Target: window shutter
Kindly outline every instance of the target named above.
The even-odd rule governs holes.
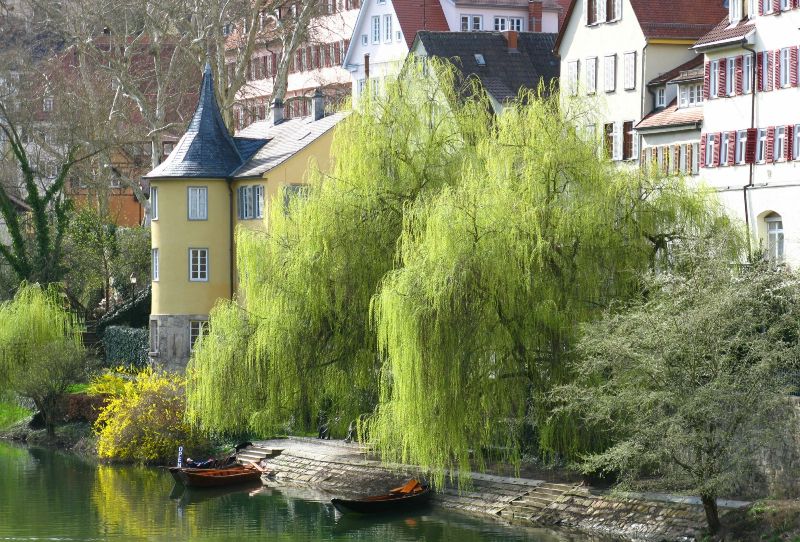
[[[701,137],[700,142],[699,161],[700,167],[708,167],[708,164],[705,163],[706,150],[707,140],[709,134],[703,134]]]
[[[237,190],[237,215],[239,219],[244,219],[243,194],[243,187],[240,186]]]
[[[714,168],[720,166],[721,140],[722,133],[717,133],[714,135],[716,144],[714,148],[713,164]]]
[[[726,71],[727,63],[727,59],[724,58],[720,59],[718,64],[719,74],[719,82],[717,96],[723,96],[727,95],[726,89],[727,69]]]
[[[704,86],[704,100],[708,100],[710,97],[710,79],[711,65],[710,61],[705,63]]]
[[[735,58],[735,70],[736,78],[735,91],[736,95],[741,95],[743,92],[743,55]]]
[[[622,160],[622,144],[621,132],[622,128],[621,123],[615,121],[613,130],[612,151],[612,160]]]
[[[769,127],[767,130],[767,134],[765,154],[765,162],[772,161],[774,156],[774,145],[775,131],[775,127]]]
[[[747,129],[747,138],[745,146],[745,162],[749,164],[755,163],[757,143],[758,134],[758,130],[755,128]]]
[[[728,135],[728,146],[727,165],[731,166],[735,164],[736,132],[735,131],[731,131]]]
[[[768,91],[771,91],[778,87],[780,83],[779,77],[780,61],[780,53],[779,49],[767,54],[771,56],[771,65],[769,70],[769,74]]]
[[[785,127],[785,150],[784,155],[787,161],[794,159],[794,156],[792,155],[793,147],[794,130],[795,126],[793,125],[789,125]]]
[[[678,174],[680,173],[680,158],[681,150],[680,152],[681,146],[679,145],[674,145],[672,151],[673,159],[672,163],[673,167],[673,173]]]
[[[776,13],[780,12],[781,10],[781,0],[773,0],[773,12]]]
[[[760,15],[764,15],[765,13],[765,2],[769,0],[759,0],[759,13]]]
[[[583,5],[583,17],[586,22],[587,25],[591,23],[589,16],[589,6],[591,2],[588,0],[584,0]]]
[[[635,158],[639,156],[639,147],[640,149],[639,140],[639,134],[632,128],[631,134],[632,142],[632,152],[631,157],[635,159]]]
[[[791,85],[795,87],[798,86],[798,48],[793,46],[790,52],[790,79]]]
[[[756,67],[757,89],[760,93],[764,91],[763,64],[763,54],[757,53],[755,56]]]
[[[596,20],[599,22],[605,22],[607,19],[606,0],[597,0],[596,2],[598,15]]]
[[[622,0],[614,0],[614,10],[615,20],[620,20],[622,17],[622,8],[623,4]]]

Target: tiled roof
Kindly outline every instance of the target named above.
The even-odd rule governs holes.
[[[237,138],[246,138],[251,141],[262,141],[267,138],[267,143],[258,149],[256,153],[243,165],[234,172],[232,176],[238,178],[260,176],[281,164],[309,145],[336,126],[336,124],[347,116],[348,112],[339,112],[315,121],[310,117],[293,118],[274,126],[270,120],[255,122],[237,134]]]
[[[697,67],[702,66],[704,61],[703,56],[697,55],[685,63],[671,70],[660,75],[649,82],[648,86],[662,85],[676,78],[684,71],[692,70]]]
[[[505,35],[498,32],[440,32],[420,31],[417,36],[429,56],[448,59],[461,71],[465,78],[476,77],[480,79],[484,87],[496,101],[502,102],[515,98],[521,89],[536,89],[542,77],[546,85],[559,74],[559,63],[552,51],[556,34],[524,32],[517,34],[517,50],[509,50]],[[477,62],[474,54],[481,54],[486,64],[481,66]]]
[[[728,8],[723,5],[723,0],[629,0],[632,6],[640,26],[647,40],[658,39],[697,39],[711,31],[721,18],[727,16]],[[571,0],[566,18],[567,21],[573,16],[577,0]],[[565,24],[561,29],[555,48],[559,47],[565,31]]]
[[[687,107],[678,109],[677,104],[677,99],[674,99],[668,106],[661,110],[654,111],[637,124],[636,129],[654,129],[664,127],[689,126],[703,122],[703,107]]]
[[[199,102],[187,130],[164,161],[144,177],[149,178],[226,178],[245,162],[239,148],[251,154],[256,150],[250,146],[257,146],[257,142],[236,142],[229,133],[224,123],[215,97],[213,79],[210,66],[206,65],[203,77]]]
[[[694,48],[706,48],[712,45],[720,44],[720,45],[740,40],[755,30],[755,24],[745,21],[740,21],[733,25],[730,24],[728,17],[726,17],[708,33],[704,35],[695,43]]]
[[[393,6],[408,47],[411,48],[418,31],[422,30],[441,31],[448,31],[449,27],[439,0],[393,0]]]

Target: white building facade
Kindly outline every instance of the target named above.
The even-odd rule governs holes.
[[[797,266],[800,262],[800,88],[797,83],[800,78],[800,2],[796,0],[731,0],[729,17],[695,44],[695,50],[704,54],[704,124],[700,141],[701,177],[719,192],[721,199],[731,213],[746,223],[755,249],[760,249],[767,258]]]
[[[655,97],[646,84],[692,59],[696,54],[690,49],[697,39],[712,29],[727,11],[722,6],[722,0],[675,0],[667,10],[661,0],[572,0],[556,44],[556,50],[561,60],[561,86],[562,102],[567,104],[572,100],[590,100],[596,116],[586,128],[589,133],[600,138],[607,154],[615,161],[637,164],[640,159],[641,137],[635,129],[636,125],[655,108]]]

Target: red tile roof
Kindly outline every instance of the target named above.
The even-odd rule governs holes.
[[[393,6],[406,42],[410,50],[418,30],[445,31],[450,30],[439,0],[393,0]]]
[[[722,44],[741,39],[747,35],[755,29],[755,24],[744,21],[740,21],[734,25],[730,24],[727,16],[714,28],[709,32],[703,36],[695,43],[694,47],[698,48],[718,43]]]
[[[703,121],[703,107],[688,107],[677,109],[677,99],[674,99],[668,106],[663,109],[652,112],[636,125],[636,130],[664,127],[680,126],[685,125],[689,126]]]
[[[629,0],[632,6],[642,31],[647,39],[698,39],[711,31],[720,20],[728,14],[728,8],[723,6],[723,0]],[[566,22],[572,17],[577,0],[571,0],[566,17]],[[555,45],[557,52],[564,34],[563,26]]]
[[[681,71],[688,71],[703,65],[704,59],[703,55],[697,55],[685,63],[667,72],[660,75],[649,82],[648,81],[648,86],[663,84],[679,76]]]

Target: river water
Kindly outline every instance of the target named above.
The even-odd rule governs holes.
[[[318,540],[399,541],[523,541],[550,542],[576,539],[521,527],[510,527],[500,523],[435,508],[410,514],[375,517],[339,516],[329,503],[330,496],[312,490],[264,488],[260,485],[224,490],[187,491],[175,486],[169,473],[155,468],[98,465],[68,454],[0,443],[0,540],[69,540],[216,541],[314,541]]]

